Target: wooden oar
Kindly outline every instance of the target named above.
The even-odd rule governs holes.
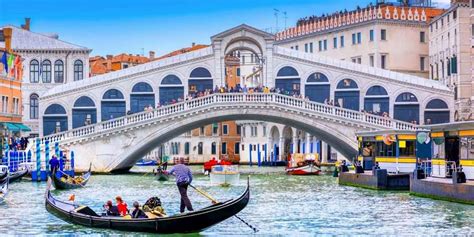
[[[190,184],[189,185],[189,186],[196,190],[199,193],[207,198],[212,201],[213,205],[214,204],[220,203],[219,202],[207,193],[201,190]],[[236,215],[234,215],[235,217],[246,225],[254,231],[255,233],[258,232],[258,229],[257,229],[247,222],[240,217]]]

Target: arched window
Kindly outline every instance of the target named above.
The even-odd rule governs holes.
[[[74,63],[74,81],[82,80],[83,78],[83,62],[80,60],[76,60]]]
[[[190,143],[188,142],[186,142],[184,146],[184,153],[185,155],[189,155],[190,151]]]
[[[378,86],[373,86],[368,89],[365,97],[364,98],[364,110],[374,114],[382,115],[384,113],[388,113],[389,111],[389,97],[387,92],[385,88],[377,85]]]
[[[39,103],[38,98],[40,97],[36,94],[32,94],[31,96],[30,94],[30,119],[38,119],[39,113]]]
[[[166,77],[162,79],[159,89],[159,93],[160,103],[165,105],[166,104],[171,103],[174,101],[176,101],[181,98],[182,100],[184,97],[184,88],[180,79],[180,78],[175,75],[167,75]]]
[[[52,77],[51,70],[52,70],[51,66],[51,62],[48,60],[44,60],[41,65],[42,71],[41,76],[42,74],[42,82],[45,83],[51,83],[51,75]]]
[[[209,71],[206,69],[202,67],[198,67],[193,70],[190,74],[188,82],[188,93],[192,94],[190,93],[202,92],[206,90],[212,90],[213,88],[213,80]]]
[[[404,92],[397,96],[395,101],[394,108],[394,118],[398,120],[414,123],[419,123],[419,116],[420,110],[418,101],[417,97],[413,94],[408,92]]]
[[[202,155],[203,153],[203,142],[199,142],[198,145],[198,155]]]
[[[446,123],[450,122],[450,111],[448,105],[443,101],[439,99],[433,99],[426,105],[425,112],[424,117],[425,115],[425,124],[435,124]]]
[[[285,66],[278,71],[277,76],[275,80],[275,87],[283,91],[283,93],[290,94],[288,95],[295,94],[300,94],[300,86],[301,84],[299,75],[296,69],[292,67],[288,66]]]
[[[360,109],[359,99],[360,97],[360,92],[357,84],[354,80],[350,79],[344,79],[340,81],[339,82],[336,88],[334,105],[342,107],[348,109],[359,111]]]
[[[147,83],[143,82],[138,82],[140,83],[135,84],[132,89],[132,93],[130,94],[131,112],[133,113],[142,112],[143,110],[149,106],[155,107],[155,95],[154,95],[152,87]]]
[[[76,128],[96,123],[97,121],[97,109],[96,109],[94,101],[90,98],[86,96],[82,96],[75,101],[74,106],[72,110],[72,122],[73,128]]]
[[[56,60],[54,66],[54,82],[57,83],[63,83],[64,81],[64,65],[62,60]]]
[[[329,80],[326,75],[325,75],[321,73],[317,72],[312,74],[307,78],[305,88],[305,96],[306,96],[312,101],[322,103],[326,100],[330,101],[330,85]]]
[[[120,117],[125,116],[126,112],[126,103],[123,94],[119,90],[115,89],[110,89],[104,93],[101,103],[101,121],[106,121],[110,119],[114,119]]]
[[[30,82],[33,83],[38,83],[39,81],[39,62],[36,60],[32,60],[30,63]]]
[[[63,106],[62,106],[58,104],[53,104],[49,106],[48,106],[43,117],[43,135],[49,135],[55,133],[66,131],[68,130],[67,115],[66,111]]]

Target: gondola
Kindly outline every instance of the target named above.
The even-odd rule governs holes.
[[[0,182],[0,204],[2,204],[5,200],[6,197],[8,193],[9,183],[9,179],[7,176],[5,179]]]
[[[66,222],[96,228],[100,228],[136,232],[144,232],[164,234],[167,233],[181,233],[198,232],[221,222],[237,214],[248,205],[250,197],[250,191],[249,182],[247,182],[247,188],[240,197],[223,202],[218,203],[196,211],[165,217],[152,218],[130,219],[126,219],[122,217],[117,217],[101,216],[97,214],[89,207],[60,201],[54,198],[51,193],[48,185],[45,196],[46,202],[46,209],[52,214]]]
[[[9,174],[9,170],[8,166],[4,165],[0,165],[0,183],[4,183],[2,182],[7,178]]]
[[[169,179],[169,175],[164,172],[161,168],[158,168],[154,174],[157,178],[158,181],[168,181]]]
[[[15,181],[20,180],[20,179],[28,174],[29,170],[25,167],[24,169],[15,171],[15,172],[10,173],[9,178],[9,182],[11,183]]]
[[[72,189],[81,188],[85,186],[89,180],[91,176],[91,164],[88,171],[88,172],[82,175],[82,181],[79,183],[73,183],[64,181],[57,177],[56,173],[54,173],[51,175],[53,180],[53,184],[56,189],[62,189],[60,190],[68,189]],[[63,175],[65,175],[64,172]],[[61,172],[63,171],[58,171]]]

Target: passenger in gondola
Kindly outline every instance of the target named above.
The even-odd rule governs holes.
[[[116,198],[118,213],[121,215],[119,216],[123,216],[127,215],[128,211],[127,205],[120,196],[117,196]]]
[[[53,174],[58,170],[59,166],[59,161],[56,156],[57,155],[53,155],[51,160],[49,161],[50,169],[51,174]]]
[[[133,204],[134,210],[132,212],[132,218],[148,218],[148,217],[143,210],[141,210],[138,202],[136,200]]]
[[[120,216],[117,206],[113,206],[112,201],[108,200],[110,201],[106,201],[108,202],[103,206],[106,212],[105,213],[106,216]]]

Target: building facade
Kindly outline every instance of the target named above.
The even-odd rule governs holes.
[[[299,21],[297,25],[277,34],[275,43],[280,46],[308,53],[323,55],[360,64],[414,75],[428,78],[429,69],[428,64],[429,23],[433,17],[440,15],[444,11],[441,9],[411,6],[399,6],[381,4],[348,12],[340,12],[327,16],[313,17]]]
[[[430,78],[434,80],[438,80],[447,85],[455,91],[455,120],[470,120],[474,119],[472,114],[474,110],[473,102],[474,98],[473,60],[474,18],[472,6],[472,1],[466,0],[453,0],[449,9],[438,17],[434,18],[430,25],[429,31],[430,37],[430,50],[429,54],[430,64]]]
[[[127,54],[123,53],[115,56],[111,55],[106,55],[106,57],[96,56],[89,58],[90,72],[90,76],[94,76],[99,75],[113,71],[121,70],[127,68],[135,66],[141,64],[146,63],[155,59],[155,54],[153,51],[149,51],[149,57],[139,55]]]
[[[46,91],[59,85],[67,84],[87,78],[89,74],[89,65],[88,61],[89,57],[90,49],[63,41],[55,34],[49,34],[37,33],[30,31],[30,21],[28,18],[25,23],[21,28],[14,26],[3,26],[0,31],[11,30],[11,47],[13,52],[22,56],[23,60],[22,91],[22,102],[21,106],[23,123],[32,129],[29,135],[37,136],[41,133],[39,130],[39,112],[41,105],[38,100]],[[52,113],[46,127],[51,130],[65,130],[65,124],[57,124],[56,114],[61,111],[51,111]],[[0,42],[0,47],[4,47],[4,43]]]

